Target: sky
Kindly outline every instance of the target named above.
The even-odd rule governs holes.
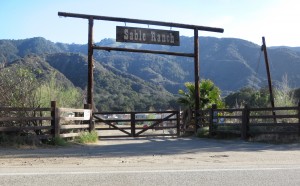
[[[65,12],[105,16],[151,20],[223,28],[225,33],[219,33],[199,31],[199,36],[208,36],[222,38],[240,38],[261,45],[261,37],[265,36],[267,46],[300,46],[300,0],[0,0],[0,39],[23,39],[35,37],[43,37],[48,40],[55,42],[86,44],[88,37],[88,21],[85,19],[65,17],[59,17],[57,12]],[[193,36],[193,31],[187,29],[183,29],[164,27],[159,27],[151,25],[138,25],[130,23],[102,21],[95,20],[93,41],[98,42],[105,38],[115,38],[116,26],[127,26],[151,28],[155,28],[180,31],[180,35],[189,36]]]

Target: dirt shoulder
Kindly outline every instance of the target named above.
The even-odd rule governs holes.
[[[122,139],[104,139],[95,144],[83,145],[73,145],[66,147],[50,147],[28,148],[6,148],[0,147],[0,167],[46,166],[48,167],[61,165],[68,166],[122,166],[126,165],[137,166],[167,165],[171,164],[186,165],[200,165],[204,166],[223,165],[229,165],[233,166],[244,165],[296,165],[300,165],[300,144],[292,144],[278,145],[258,143],[246,142],[238,140],[219,140],[192,138],[140,138],[136,139],[130,138]]]

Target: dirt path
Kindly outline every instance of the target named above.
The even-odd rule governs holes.
[[[19,149],[9,148],[0,148],[0,167],[20,167],[45,166],[49,167],[58,165],[73,166],[129,166],[150,166],[159,164],[163,166],[171,164],[176,165],[202,165],[200,166],[227,165],[235,166],[244,165],[252,166],[263,165],[300,165],[300,144],[277,145],[246,142],[238,140],[219,140],[192,138],[140,138],[136,139],[128,138],[123,139],[108,139],[100,140],[97,144],[81,145],[74,145],[67,147],[51,147]]]

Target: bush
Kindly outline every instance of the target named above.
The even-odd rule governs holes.
[[[46,142],[46,144],[58,146],[67,146],[68,144],[68,142],[64,139],[59,137],[55,137]]]
[[[98,133],[94,130],[95,131],[87,132],[81,132],[81,133],[77,138],[76,136],[76,141],[79,143],[94,143],[98,141]]]
[[[33,146],[40,145],[40,140],[36,138],[32,135],[26,135],[14,134],[10,134],[0,133],[0,145],[3,146],[14,146],[18,147],[23,146],[28,146],[26,145]]]
[[[238,126],[220,126],[214,125],[213,138],[218,139],[233,139],[240,138],[241,136],[240,131],[240,127]]]
[[[9,136],[5,134],[1,133],[0,136],[0,143],[1,145],[6,144],[10,142]]]
[[[209,137],[209,127],[203,127],[199,129],[198,128],[197,135],[197,136],[201,138],[205,138]]]

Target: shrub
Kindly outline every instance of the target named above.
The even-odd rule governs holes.
[[[58,146],[67,146],[68,144],[68,142],[64,139],[59,137],[55,137],[46,142],[46,144]]]
[[[197,132],[197,136],[201,138],[205,138],[209,137],[209,127],[201,127],[203,128],[199,128]]]
[[[0,133],[0,145],[5,146],[14,146],[18,147],[23,146],[28,146],[26,145],[33,146],[40,145],[40,140],[36,138],[32,135],[26,135],[14,134],[10,134]]]
[[[94,143],[98,141],[98,133],[94,130],[95,131],[87,132],[81,132],[80,134],[76,139],[77,142],[80,143]]]

